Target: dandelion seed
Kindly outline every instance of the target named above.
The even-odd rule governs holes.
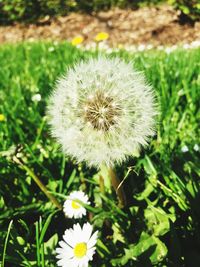
[[[160,45],[156,48],[159,50],[164,50],[165,49],[164,46]]]
[[[146,49],[146,45],[144,44],[140,44],[138,47],[138,51],[144,51]]]
[[[48,48],[49,53],[50,52],[52,52],[56,49],[53,47],[54,46]]]
[[[57,256],[55,256],[59,259],[57,263],[58,266],[66,267],[87,267],[90,260],[91,261],[92,259],[96,249],[95,244],[96,246],[98,231],[97,231],[93,234],[92,235],[93,228],[89,223],[85,223],[82,228],[81,228],[80,224],[76,224],[70,229],[66,230],[64,235],[63,237],[64,241],[60,241],[59,244],[60,248],[56,249]]]
[[[109,49],[106,49],[105,53],[106,51],[106,54],[110,54],[114,52],[115,51],[111,48],[107,48]],[[115,50],[117,53],[116,49]]]
[[[181,150],[184,154],[185,153],[189,151],[188,147],[185,145],[181,148]]]
[[[191,48],[196,48],[200,47],[200,40],[195,40],[197,41],[194,41],[190,44]]]
[[[166,53],[169,54],[173,51],[171,47],[166,47],[165,50]]]
[[[188,49],[190,49],[190,44],[185,43],[184,45],[183,43],[183,48],[187,50]]]
[[[80,191],[73,191],[69,196],[65,202],[64,205],[63,210],[66,216],[70,218],[82,218],[85,214],[86,216],[86,210],[83,206],[82,204],[86,204],[88,205],[91,203],[88,201],[88,197],[84,192]]]
[[[199,151],[199,145],[197,144],[195,144],[193,148],[195,151]]]
[[[109,49],[110,49],[107,43],[102,41],[105,41],[103,40],[101,41],[99,41],[98,48],[98,49],[102,50],[106,50],[105,51]],[[111,50],[112,50],[112,49],[111,48]]]
[[[95,41],[99,42],[102,41],[107,40],[109,38],[109,34],[105,32],[102,32],[98,33],[95,37]]]
[[[153,45],[152,44],[148,44],[146,47],[147,50],[149,50],[153,49]]]
[[[40,102],[41,100],[41,95],[40,94],[36,94],[32,96],[31,100],[34,102]]]
[[[108,166],[112,166],[116,163],[120,163],[130,156],[139,151],[140,147],[147,145],[149,138],[154,134],[155,118],[157,111],[154,94],[151,86],[146,83],[143,75],[137,71],[133,69],[132,65],[126,63],[118,58],[112,59],[102,58],[100,57],[96,59],[91,59],[86,62],[82,62],[78,64],[59,80],[57,86],[50,99],[47,112],[51,126],[52,134],[62,146],[64,152],[75,158],[79,162],[85,161],[90,166],[100,167],[103,163]]]

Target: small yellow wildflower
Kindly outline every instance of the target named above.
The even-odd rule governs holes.
[[[117,48],[119,49],[123,49],[124,47],[124,45],[122,44],[118,44]]]
[[[84,40],[85,39],[81,36],[77,36],[73,38],[71,42],[71,44],[75,46],[81,44]]]
[[[4,115],[2,114],[0,114],[0,122],[7,120],[6,119]]]
[[[109,38],[109,34],[105,32],[101,32],[99,33],[95,36],[95,40],[98,42],[106,40]]]

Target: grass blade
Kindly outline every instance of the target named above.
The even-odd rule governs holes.
[[[5,266],[5,262],[6,252],[8,242],[11,229],[13,222],[13,220],[11,220],[9,224],[7,233],[4,245],[3,254],[2,258],[2,262],[1,267],[4,267]]]

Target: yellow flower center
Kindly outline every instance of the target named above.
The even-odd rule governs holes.
[[[71,204],[72,208],[75,209],[79,209],[81,207],[77,202],[73,200]]]
[[[74,254],[77,258],[81,258],[85,256],[87,252],[87,244],[82,242],[82,243],[75,244],[77,245],[74,247]]]

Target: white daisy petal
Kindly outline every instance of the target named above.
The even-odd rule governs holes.
[[[91,237],[88,242],[88,248],[91,248],[96,244],[98,235],[98,231],[96,231]]]
[[[92,236],[92,230],[93,230],[92,226],[88,223],[84,224],[82,228],[81,227],[78,223],[73,226],[73,228],[66,230],[64,235],[63,236],[64,241],[60,241],[59,243],[60,247],[59,246],[56,250],[57,265],[63,267],[88,267],[88,262],[92,260],[96,249],[97,235],[98,232],[95,232]]]
[[[88,264],[89,260],[87,256],[85,256],[81,261],[79,264],[79,267],[88,267]]]
[[[74,232],[69,230],[67,230],[63,236],[64,241],[71,247],[73,247],[75,244],[74,236]]]
[[[84,242],[88,243],[89,240],[91,236],[93,228],[92,227],[89,223],[85,223],[87,224],[84,224],[83,229]]]
[[[59,244],[61,248],[66,248],[70,247],[68,244],[63,241],[60,241]]]
[[[94,252],[95,254],[96,247],[93,247],[88,250],[88,255],[87,255],[90,261],[91,260],[93,259]]]
[[[65,267],[75,267],[75,265],[73,265],[73,260],[68,260],[66,263],[66,261],[62,259],[58,261],[57,264],[58,266]]]

